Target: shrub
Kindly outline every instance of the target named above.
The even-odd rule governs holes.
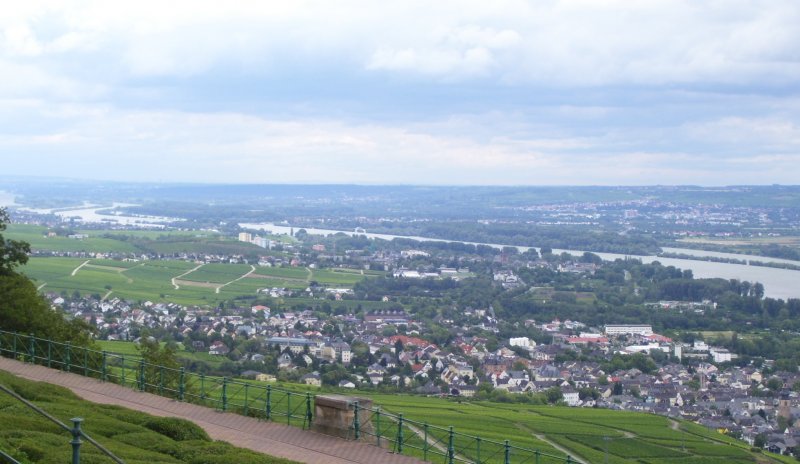
[[[196,440],[210,441],[209,437],[205,431],[197,425],[189,421],[183,419],[169,417],[155,418],[143,424],[149,429],[177,441]]]

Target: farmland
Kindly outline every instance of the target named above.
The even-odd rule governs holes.
[[[226,238],[218,233],[210,231],[163,231],[98,229],[59,231],[57,236],[48,236],[48,232],[54,232],[43,226],[24,224],[11,224],[4,234],[8,239],[25,241],[31,244],[32,251],[47,252],[125,253],[139,254],[144,253],[169,254],[182,253],[235,254],[258,254],[266,251],[255,245]],[[79,239],[67,237],[67,234],[82,234],[88,237]]]
[[[72,294],[77,291],[82,295],[97,295],[103,297],[118,297],[132,300],[172,302],[182,304],[215,305],[222,301],[233,300],[244,297],[255,297],[260,288],[284,287],[299,290],[305,289],[311,280],[315,280],[321,284],[338,287],[351,287],[357,282],[376,273],[365,274],[327,270],[314,270],[303,268],[256,268],[255,272],[244,278],[252,269],[251,265],[214,263],[201,265],[190,262],[174,260],[152,260],[136,262],[126,262],[118,260],[51,257],[33,257],[21,270],[36,282],[41,291]]]

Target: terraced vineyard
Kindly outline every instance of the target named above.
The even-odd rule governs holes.
[[[334,270],[315,270],[304,268],[269,268],[257,267],[251,274],[252,266],[243,264],[226,264],[216,263],[201,265],[185,261],[169,260],[155,260],[135,262],[126,262],[118,260],[46,257],[30,259],[22,271],[36,282],[42,291],[71,294],[76,291],[83,295],[95,295],[140,300],[173,302],[181,304],[214,305],[221,301],[256,295],[259,289],[281,287],[299,290],[305,289],[312,280],[326,286],[349,288],[359,281],[382,274],[373,272],[364,274]]]
[[[252,464],[291,463],[289,461],[234,447],[226,443],[211,441],[203,430],[188,421],[170,418],[158,418],[124,408],[90,403],[80,399],[67,389],[47,384],[30,382],[0,371],[0,382],[68,424],[68,418],[79,416],[84,419],[83,430],[127,463],[195,464],[225,462]],[[51,463],[68,462],[71,455],[70,434],[4,393],[0,392],[0,448],[23,463],[34,462]],[[81,460],[87,463],[113,462],[88,443],[81,447]]]

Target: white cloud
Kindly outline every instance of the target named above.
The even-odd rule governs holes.
[[[12,6],[1,21],[4,53],[10,56],[60,55],[102,51],[126,71],[135,75],[194,75],[221,66],[269,73],[285,62],[338,61],[343,68],[392,71],[448,78],[493,77],[504,82],[592,85],[620,83],[721,82],[743,83],[768,82],[794,83],[800,76],[800,65],[795,45],[800,42],[800,3],[793,0],[777,0],[720,2],[695,0],[634,2],[564,0],[548,2],[507,1],[493,2],[380,2],[243,2],[224,3],[199,1],[149,2],[67,2]]]

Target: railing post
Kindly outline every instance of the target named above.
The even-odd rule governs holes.
[[[480,464],[481,462],[480,453],[481,455],[481,438],[476,436],[476,458],[475,462],[476,464]]]
[[[104,383],[107,379],[107,353],[104,349],[102,352],[102,360],[101,379]]]
[[[159,395],[163,397],[164,377],[164,368],[163,366],[159,366]]]
[[[265,408],[266,420],[271,420],[272,405],[271,404],[271,385],[266,385],[266,389]]]
[[[354,429],[354,436],[355,440],[360,440],[360,430],[359,407],[359,402],[355,400],[353,404],[354,406],[354,423],[353,421]]]
[[[66,372],[70,372],[71,368],[71,346],[70,342],[66,342],[66,351],[65,368]]]
[[[375,409],[376,421],[376,443],[379,448],[381,445],[381,435],[380,416],[381,412],[379,407]]]
[[[145,389],[145,362],[142,358],[139,363],[139,387],[140,391],[144,391]]]
[[[453,464],[454,458],[454,435],[453,426],[449,427],[448,450],[448,464]]]
[[[30,340],[29,347],[30,363],[35,363],[35,339],[33,334],[29,334],[29,342]]]
[[[73,438],[70,442],[72,446],[72,464],[80,464],[80,448],[82,443],[81,436],[81,422],[84,420],[81,418],[72,418],[71,420],[74,426],[71,431]]]
[[[287,401],[287,425],[290,425],[291,415],[292,415],[291,404],[291,399],[292,393],[287,391],[286,395]]]
[[[206,395],[205,394],[205,390],[204,386],[205,380],[205,374],[203,373],[200,374],[201,392],[201,400],[204,400]]]
[[[398,454],[402,454],[403,448],[403,414],[398,414],[398,428],[396,442],[396,449]]]
[[[540,464],[540,452],[537,448],[534,453],[535,457],[535,464]]]
[[[83,349],[84,351],[84,376],[87,377],[88,377],[88,349],[84,347]]]
[[[121,377],[122,381],[122,386],[127,386],[126,383],[126,379],[125,360],[124,355],[121,355],[122,373]]]
[[[223,376],[222,383],[222,395],[221,399],[222,405],[222,412],[227,411],[227,378]]]
[[[47,359],[47,364],[48,368],[51,367],[52,357],[52,340],[48,339],[47,342],[48,342]]]
[[[15,330],[13,333],[12,346],[13,354],[12,358],[17,360],[17,333]]]
[[[572,463],[572,459],[570,455],[567,455],[566,462],[566,464],[570,464]]]
[[[179,390],[179,399],[180,401],[184,401],[185,397],[185,371],[184,367],[180,368]]]
[[[510,464],[510,447],[509,440],[505,440],[504,443],[504,464]],[[569,460],[568,463],[569,464]]]
[[[311,399],[311,395],[308,391],[306,394],[306,421],[309,428],[311,427],[312,419],[313,421],[313,416]]]
[[[428,452],[429,448],[428,439],[429,426],[427,422],[423,424],[424,437],[423,450],[424,459],[423,460],[427,461],[428,459]]]
[[[249,407],[248,402],[248,390],[249,384],[245,382],[244,387],[244,392],[245,396],[244,401],[244,416],[248,416]]]

